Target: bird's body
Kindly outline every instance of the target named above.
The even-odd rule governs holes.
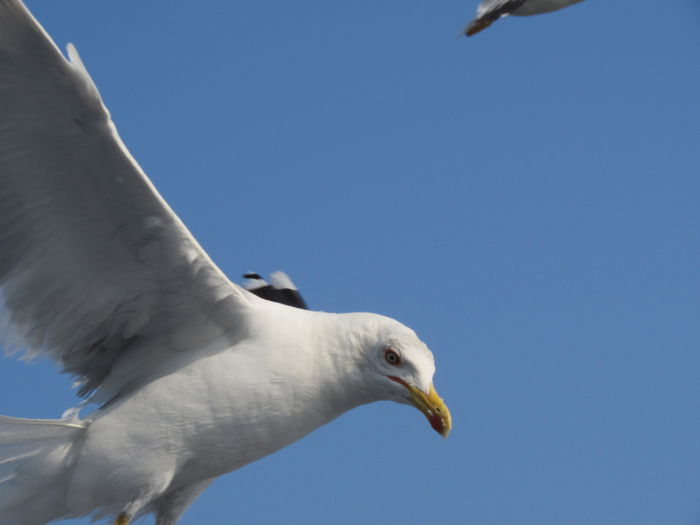
[[[546,13],[558,10],[584,0],[483,0],[477,8],[477,15],[475,19],[470,22],[465,31],[467,36],[471,36],[481,31],[500,18],[508,15],[517,16],[527,16]]]
[[[279,316],[264,316],[278,327],[293,329],[294,334],[252,326],[251,332],[258,334],[231,347],[204,349],[188,353],[161,377],[107,405],[90,419],[76,447],[74,463],[63,473],[68,474],[65,515],[83,515],[100,505],[104,513],[115,514],[124,511],[123,502],[132,502],[134,512],[156,510],[143,505],[169,494],[173,488],[181,490],[236,469],[278,450],[358,405],[375,400],[363,395],[363,388],[349,383],[360,377],[351,360],[332,360],[338,355],[332,352],[321,356],[311,351],[315,338],[326,339],[322,333],[312,333],[321,328],[345,324],[346,316],[302,311],[273,305],[271,309]],[[329,323],[316,323],[314,316],[330,316]],[[348,365],[348,370],[339,370],[339,365]]]
[[[19,0],[0,0],[0,293],[4,346],[52,358],[81,383],[81,393],[101,406],[84,420],[44,421],[0,417],[0,515],[3,525],[40,525],[56,519],[79,516],[110,517],[122,525],[143,514],[154,512],[157,525],[172,525],[212,479],[281,449],[355,406],[387,399],[416,406],[426,415],[434,429],[446,436],[451,426],[450,414],[432,386],[433,356],[412,330],[389,318],[373,314],[332,314],[303,310],[265,300],[231,283],[210,259],[156,191],[120,139],[97,90],[73,47],[68,62]]]
[[[364,362],[359,339],[369,336],[380,324],[392,327],[399,332],[407,330],[394,321],[371,314],[332,314],[304,311],[257,299],[257,307],[265,310],[265,315],[251,315],[246,329],[252,335],[231,347],[228,342],[186,353],[157,372],[162,376],[106,405],[86,421],[66,424],[71,429],[81,425],[60,444],[60,451],[47,458],[40,455],[34,468],[44,471],[46,485],[41,498],[32,504],[32,512],[27,515],[27,507],[16,506],[17,516],[2,506],[3,498],[0,494],[0,507],[11,524],[40,523],[63,516],[82,516],[99,508],[99,514],[116,515],[123,512],[134,516],[146,512],[163,513],[170,508],[168,500],[172,493],[197,489],[200,484],[277,451],[356,406],[378,400],[376,394],[366,389],[361,368]],[[314,352],[319,347],[328,348],[328,352]],[[338,345],[338,334],[346,344]],[[20,475],[18,489],[24,489]],[[32,463],[22,460],[23,468]]]
[[[103,473],[89,466],[83,469],[96,479],[81,476],[81,464],[78,460],[76,474],[85,484],[78,492],[87,491],[92,484],[114,470],[125,456],[140,456],[130,464],[134,470],[121,472],[119,480],[112,474],[116,490],[122,485],[131,487],[135,478],[164,489],[171,485],[181,487],[234,470],[284,447],[354,407],[374,400],[354,381],[362,377],[353,359],[338,359],[340,352],[322,354],[312,351],[317,339],[324,340],[323,330],[330,327],[333,332],[348,321],[347,316],[294,310],[281,307],[275,309],[284,318],[265,316],[283,330],[271,330],[265,327],[252,337],[230,348],[197,351],[177,367],[177,373],[169,373],[99,411],[87,430],[85,444],[90,457],[115,458],[114,464],[106,463]],[[148,422],[161,421],[162,425],[154,433]],[[314,318],[319,315],[333,318],[319,324]],[[106,442],[112,447],[108,454],[102,448]],[[284,328],[294,329],[294,334],[287,333]]]

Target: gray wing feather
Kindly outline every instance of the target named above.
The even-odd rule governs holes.
[[[489,15],[496,14],[497,17],[503,16],[516,9],[522,5],[526,0],[483,0],[477,8],[477,18],[482,18]]]
[[[134,377],[114,378],[116,369],[133,374],[141,362],[151,364],[166,358],[171,351],[194,349],[237,330],[236,318],[247,301],[247,293],[233,284],[216,267],[165,202],[123,145],[95,86],[74,49],[69,46],[70,61],[66,60],[52,41],[19,0],[0,0],[0,288],[5,326],[5,346],[27,350],[29,355],[44,354],[54,359],[82,383],[81,395],[93,391],[110,375],[115,389]]]

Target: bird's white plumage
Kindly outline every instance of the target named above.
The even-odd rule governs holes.
[[[86,420],[52,421],[0,419],[0,515],[5,525],[37,525],[61,517],[121,515],[125,520],[154,511],[158,525],[172,525],[193,499],[217,476],[274,452],[357,405],[384,399],[417,405],[443,436],[450,428],[449,413],[430,384],[435,370],[432,354],[412,331],[394,320],[371,314],[331,314],[312,312],[265,301],[229,282],[161,198],[120,139],[95,86],[72,45],[67,60],[19,0],[0,0],[0,278],[5,346],[54,359],[83,384],[81,392],[104,404]],[[401,363],[386,361],[387,348],[401,356]]]
[[[270,283],[276,288],[281,289],[298,290],[294,284],[290,278],[286,273],[280,271],[276,271],[270,274]]]
[[[0,156],[3,160],[0,216],[2,293],[14,341],[32,353],[46,352],[83,381],[85,393],[107,383],[102,398],[113,396],[129,383],[133,387],[144,382],[142,361],[167,359],[167,354],[201,346],[236,330],[237,309],[246,302],[245,292],[231,283],[214,265],[159,195],[122,143],[90,77],[71,46],[69,63],[19,2],[4,1],[0,21],[2,68],[0,75],[0,97],[3,113],[0,122]]]

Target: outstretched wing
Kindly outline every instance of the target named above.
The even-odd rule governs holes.
[[[112,391],[134,382],[134,375],[147,375],[147,368],[165,360],[175,352],[197,348],[236,335],[249,294],[230,282],[217,268],[158,193],[122,143],[95,86],[72,45],[68,47],[69,62],[19,0],[0,0],[0,292],[6,324],[4,346],[52,357],[83,384],[79,394],[86,395],[108,380]]]

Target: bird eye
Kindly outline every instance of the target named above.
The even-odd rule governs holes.
[[[400,364],[401,363],[401,359],[399,353],[393,349],[387,349],[385,352],[385,358],[386,362],[392,365],[396,366]]]

